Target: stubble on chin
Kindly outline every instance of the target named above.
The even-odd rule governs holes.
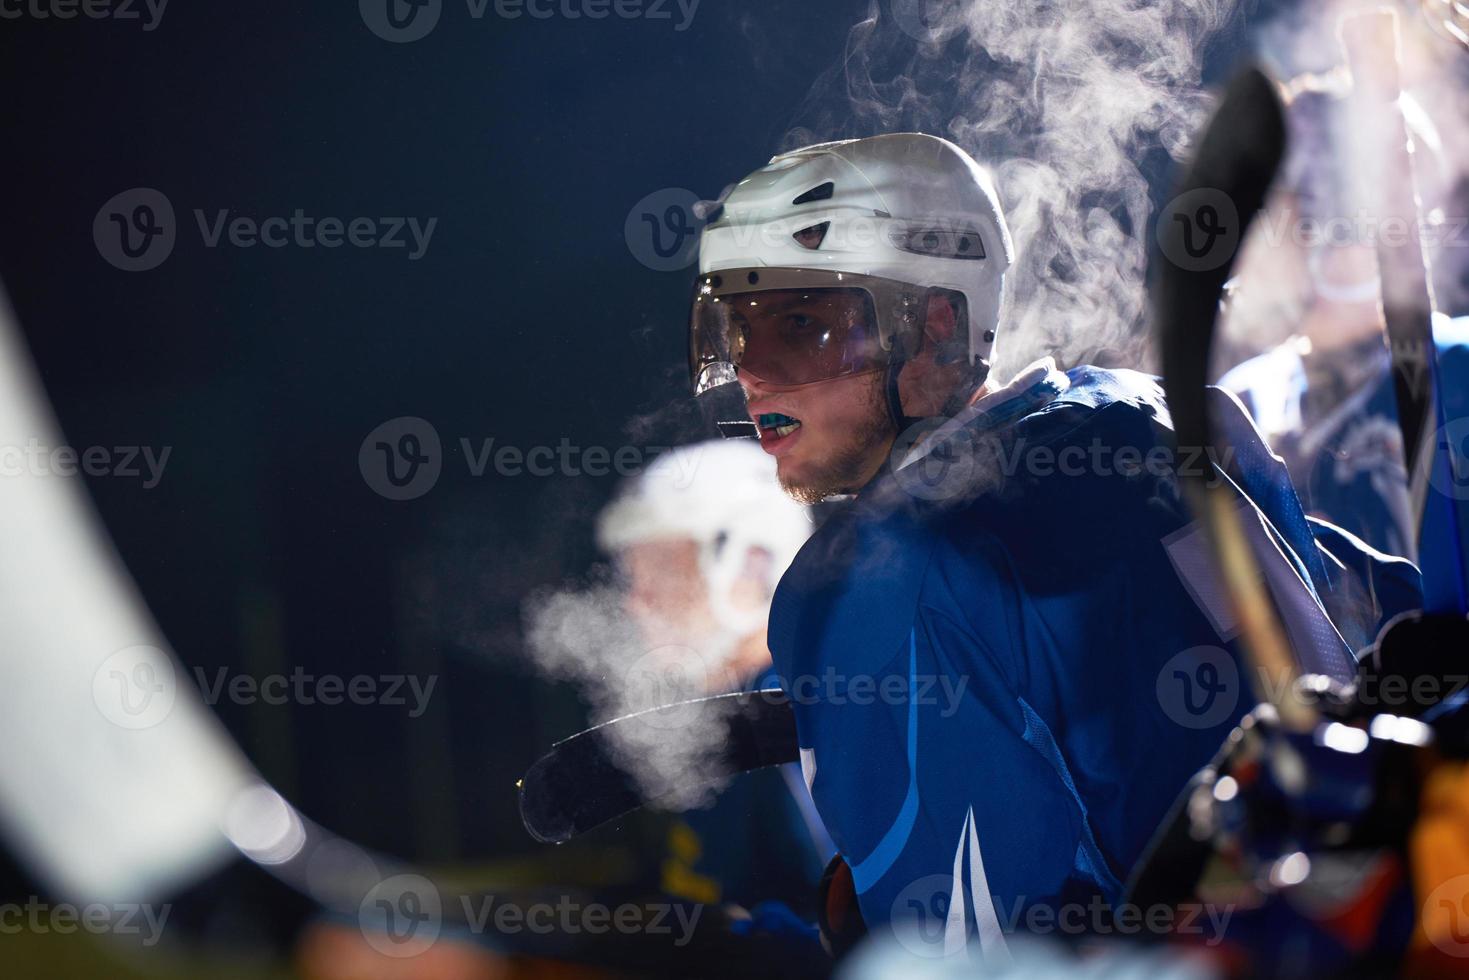
[[[856,493],[872,475],[872,457],[875,450],[891,441],[896,432],[887,410],[885,391],[876,385],[869,389],[862,417],[824,458],[809,465],[806,473],[798,475],[779,474],[780,483],[785,492],[796,501],[809,506],[834,496]]]

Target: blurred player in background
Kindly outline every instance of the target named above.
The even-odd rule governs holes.
[[[597,543],[614,560],[625,590],[624,606],[650,650],[666,646],[701,650],[709,672],[689,694],[714,694],[748,688],[772,663],[764,639],[769,603],[780,577],[812,530],[807,510],[787,497],[777,482],[775,463],[751,440],[722,440],[673,450],[631,481],[597,519]]]
[[[1241,271],[1230,287],[1225,330],[1236,337],[1262,334],[1279,338],[1282,324],[1290,325],[1291,337],[1227,372],[1219,383],[1239,396],[1277,454],[1284,458],[1304,508],[1388,554],[1416,558],[1417,545],[1411,512],[1384,324],[1373,227],[1358,204],[1349,167],[1341,166],[1353,139],[1349,103],[1340,93],[1343,83],[1335,76],[1304,76],[1285,85],[1292,152],[1271,208],[1243,253]],[[1415,147],[1415,174],[1422,204],[1427,258],[1463,239],[1462,216],[1444,214],[1443,203],[1452,198],[1441,143],[1431,120],[1417,103],[1405,98],[1403,105]],[[1439,315],[1434,323],[1447,423],[1469,416],[1469,319]]]
[[[826,966],[814,929],[819,878],[835,849],[822,826],[797,765],[740,776],[708,807],[670,814],[643,811],[566,848],[579,858],[558,865],[573,868],[562,882],[493,890],[500,902],[527,905],[571,895],[583,904],[672,903],[699,910],[697,935],[665,962],[655,945],[609,931],[604,934],[457,934],[450,928],[427,950],[405,959],[386,956],[363,939],[355,924],[322,923],[308,932],[297,958],[309,980],[427,980],[440,977],[601,977],[605,967],[646,975],[676,975],[691,962],[709,965],[699,973],[723,977],[756,948],[779,954],[766,957],[772,976],[820,974]],[[594,722],[669,701],[770,686],[771,656],[765,640],[769,604],[781,575],[813,529],[808,512],[779,489],[774,462],[749,440],[721,440],[672,450],[625,484],[597,519],[597,541],[614,565],[611,587],[563,592],[528,609],[528,643],[544,670],[575,681],[592,707]],[[694,732],[674,730],[654,734],[671,746],[693,740]],[[626,851],[632,854],[620,874],[604,875]]]
[[[625,587],[625,607],[655,658],[663,657],[663,682],[651,700],[658,702],[774,686],[765,626],[776,584],[813,529],[807,510],[780,490],[774,461],[751,440],[712,441],[673,451],[632,481],[599,517],[597,542],[615,561]],[[766,899],[781,899],[799,910],[815,901],[815,885],[834,848],[821,825],[797,766],[750,774],[727,789],[713,808],[691,811],[671,826],[663,884],[665,890],[702,902],[732,901],[749,908]]]

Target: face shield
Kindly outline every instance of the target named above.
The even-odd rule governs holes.
[[[910,338],[920,331],[923,289],[893,280],[827,270],[765,268],[727,270],[700,276],[693,301],[690,324],[690,369],[696,395],[736,379],[736,369],[769,384],[792,387],[877,370],[889,363],[896,337]]]

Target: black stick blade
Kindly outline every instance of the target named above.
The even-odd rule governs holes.
[[[720,750],[710,763],[687,775],[688,785],[675,787],[679,793],[717,786],[734,774],[794,761],[799,756],[793,709],[784,693],[777,688],[684,701],[615,719],[560,742],[532,765],[518,785],[520,810],[525,829],[539,841],[558,844],[657,800],[648,798],[638,780],[618,762],[617,742],[625,726],[658,726],[660,718],[678,718],[662,728],[696,726],[724,733]]]
[[[1286,134],[1283,110],[1273,82],[1258,69],[1248,68],[1235,77],[1198,142],[1194,156],[1169,207],[1160,215],[1159,244],[1152,294],[1155,328],[1159,339],[1165,391],[1180,446],[1210,445],[1206,405],[1212,347],[1222,291],[1245,239],[1246,227],[1264,205],[1267,193],[1285,153]]]

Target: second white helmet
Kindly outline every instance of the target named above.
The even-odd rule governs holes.
[[[726,624],[752,627],[729,603],[731,587],[744,569],[751,549],[762,549],[770,558],[771,589],[814,529],[807,509],[787,496],[778,483],[775,460],[749,439],[730,439],[705,442],[673,449],[626,485],[599,516],[596,533],[599,546],[612,555],[639,542],[688,538],[697,544],[699,561],[712,609]],[[763,625],[765,611],[762,607],[754,619]]]

